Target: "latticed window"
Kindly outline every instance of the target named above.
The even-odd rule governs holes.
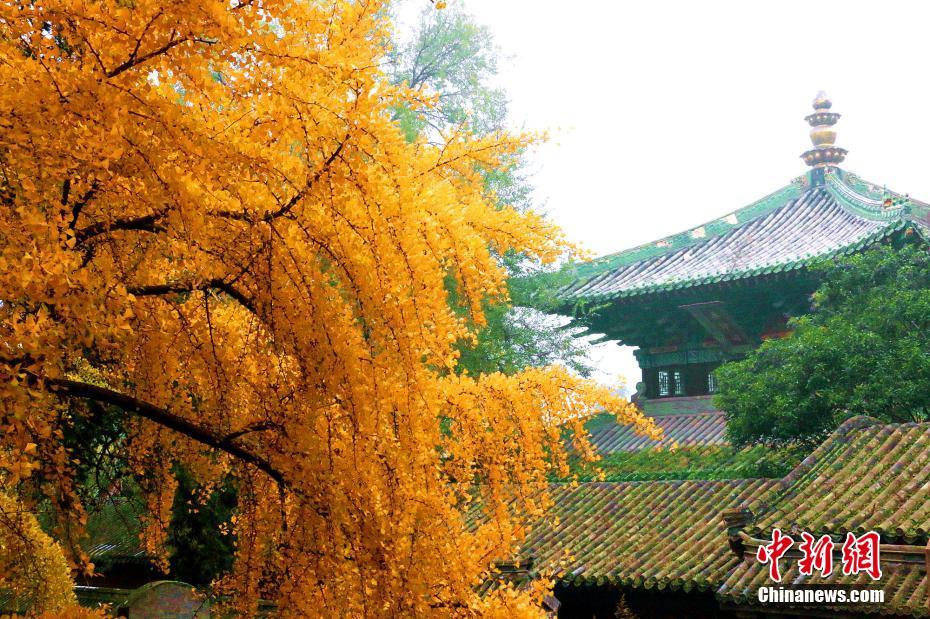
[[[658,396],[665,396],[669,395],[669,372],[665,371],[658,371]]]
[[[717,380],[713,372],[707,375],[707,387],[708,393],[716,393],[717,389]]]
[[[682,375],[680,371],[676,371],[673,373],[674,385],[674,395],[684,395],[684,388],[683,379]]]

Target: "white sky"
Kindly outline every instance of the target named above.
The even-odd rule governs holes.
[[[514,127],[550,131],[551,139],[532,156],[537,203],[574,240],[601,256],[690,228],[739,208],[786,184],[806,169],[798,155],[810,146],[804,118],[817,91],[826,90],[840,114],[837,144],[851,151],[842,166],[873,182],[930,202],[930,107],[930,48],[927,33],[930,3],[894,1],[743,2],[646,1],[464,0],[466,10],[491,29],[501,50],[500,78],[509,96]],[[622,372],[633,385],[639,372],[630,352],[612,345],[598,352],[602,380]],[[404,0],[405,8],[419,9],[428,0]]]

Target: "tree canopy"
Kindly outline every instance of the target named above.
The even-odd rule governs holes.
[[[498,258],[511,252],[550,262],[569,249],[557,229],[537,215],[507,207],[487,186],[483,172],[503,166],[532,139],[496,131],[481,135],[458,129],[408,141],[391,111],[437,105],[421,92],[389,83],[381,68],[390,25],[381,2],[86,2],[56,1],[0,5],[0,291],[0,475],[21,500],[56,513],[54,532],[75,565],[85,560],[76,549],[85,498],[74,483],[82,465],[63,439],[73,426],[114,414],[123,418],[125,434],[95,454],[115,452],[137,477],[149,509],[143,522],[146,549],[163,550],[177,483],[178,462],[201,488],[234,483],[236,556],[232,571],[217,584],[241,616],[253,614],[261,597],[296,615],[408,615],[540,612],[527,597],[506,590],[481,598],[475,589],[494,557],[507,553],[521,532],[518,513],[535,514],[545,503],[546,473],[567,467],[560,432],[569,425],[584,452],[583,420],[600,406],[651,431],[641,414],[610,392],[554,366],[474,377],[457,373],[458,347],[486,323],[485,304],[507,298],[506,272]],[[488,517],[480,526],[466,528],[461,514],[478,504]]]
[[[930,378],[930,256],[923,245],[888,246],[825,263],[817,271],[822,283],[813,297],[813,313],[792,320],[793,333],[784,339],[769,340],[742,361],[725,364],[716,371],[719,387],[715,402],[726,412],[728,433],[737,445],[760,441],[792,441],[817,442],[847,418],[857,415],[869,415],[891,422],[925,420],[930,410],[930,392],[926,387]]]
[[[507,99],[503,90],[492,84],[497,68],[499,51],[488,28],[479,24],[464,10],[461,0],[457,0],[437,11],[424,4],[411,37],[394,42],[387,57],[389,75],[393,83],[403,83],[413,90],[437,97],[436,105],[426,107],[401,104],[394,111],[406,135],[412,138],[424,132],[440,134],[449,127],[467,124],[475,134],[486,134],[503,129],[507,113]]]

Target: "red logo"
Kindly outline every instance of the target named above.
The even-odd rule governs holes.
[[[880,563],[880,538],[877,532],[871,531],[858,536],[848,532],[841,548],[842,575],[856,575],[862,572],[867,573],[874,581],[882,578]],[[807,532],[802,532],[802,541],[797,548],[802,555],[798,562],[800,574],[810,576],[816,570],[823,576],[829,576],[833,570],[833,554],[836,544],[827,534],[817,538]],[[781,582],[782,575],[777,562],[794,546],[794,540],[777,528],[772,531],[772,543],[759,545],[756,556],[760,563],[769,564],[769,574],[772,581]]]
[[[800,573],[804,575],[812,575],[815,569],[819,571],[823,576],[827,576],[833,571],[833,550],[835,545],[831,538],[826,534],[817,540],[809,533],[803,531],[802,536],[804,541],[800,544],[799,549],[803,555],[798,563]]]
[[[842,574],[847,575],[854,575],[864,571],[874,580],[879,580],[882,576],[880,565],[880,539],[877,533],[871,531],[857,537],[852,533],[847,533],[846,539],[842,547]]]
[[[770,578],[777,582],[781,582],[781,575],[778,564],[778,560],[793,546],[794,540],[789,536],[783,535],[780,529],[777,528],[772,531],[772,541],[770,544],[758,547],[757,558],[761,563],[769,563],[769,570]]]

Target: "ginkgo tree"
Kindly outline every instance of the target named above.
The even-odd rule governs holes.
[[[532,141],[528,136],[449,131],[439,144],[406,140],[390,113],[399,106],[430,106],[429,95],[389,84],[380,69],[389,25],[382,2],[198,1],[0,2],[0,477],[20,502],[52,511],[55,536],[74,567],[92,570],[78,548],[84,512],[74,481],[75,456],[61,441],[70,424],[96,406],[119,413],[127,428],[118,448],[139,480],[149,508],[143,523],[145,548],[156,557],[162,550],[175,484],[173,466],[179,462],[206,487],[232,478],[237,490],[234,568],[217,585],[240,615],[254,614],[259,598],[275,602],[285,615],[452,615],[538,613],[529,595],[504,590],[483,597],[478,586],[495,559],[510,553],[527,517],[545,508],[546,472],[566,469],[565,430],[572,430],[576,449],[588,453],[581,424],[595,409],[607,408],[647,432],[656,432],[627,402],[557,366],[476,378],[456,372],[458,343],[474,339],[486,301],[506,295],[505,274],[495,257],[514,250],[549,262],[570,249],[556,228],[536,215],[501,207],[480,176]],[[486,516],[467,526],[462,514],[477,508]]]

